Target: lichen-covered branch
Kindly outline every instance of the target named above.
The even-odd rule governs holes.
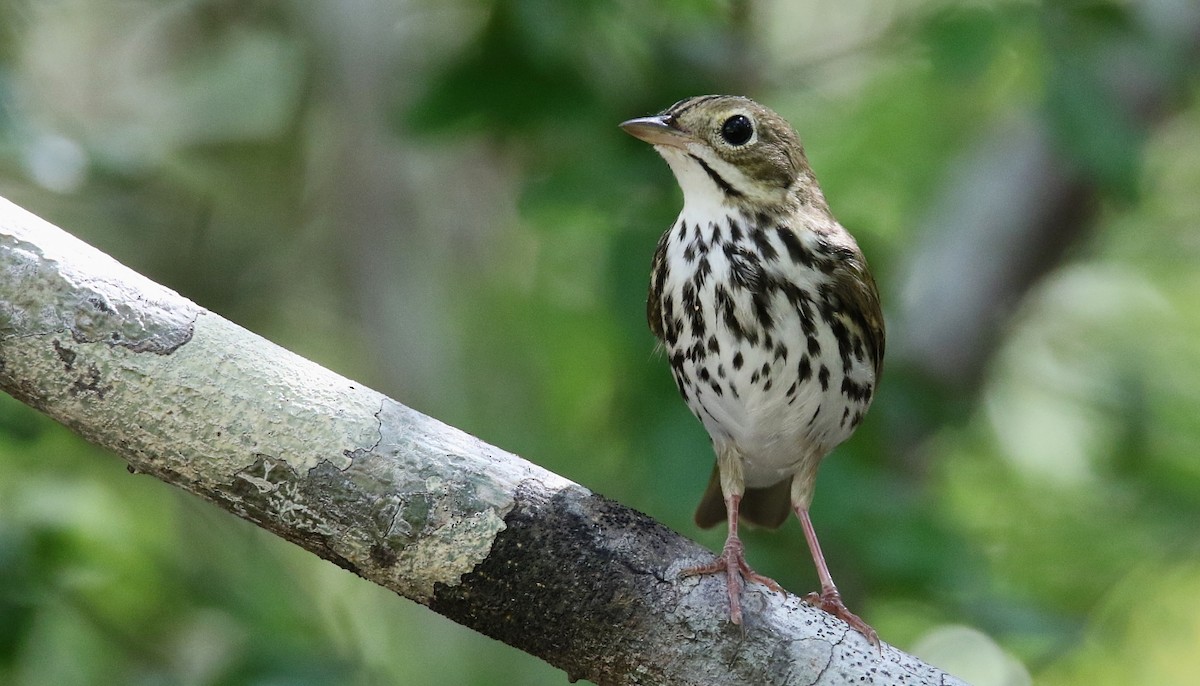
[[[154,283],[6,200],[0,199],[0,388],[127,460],[131,468],[193,492],[352,572],[566,670],[569,676],[606,684],[886,684],[956,683],[952,678],[887,645],[879,653],[845,625],[791,597],[750,589],[744,628],[726,623],[724,581],[714,577],[676,579],[678,568],[710,560],[710,553],[649,518],[300,358]]]

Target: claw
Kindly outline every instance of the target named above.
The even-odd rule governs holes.
[[[744,559],[744,545],[735,535],[728,538],[721,554],[713,563],[688,568],[681,571],[679,576],[692,576],[722,573],[726,575],[727,589],[730,606],[730,622],[740,626],[742,617],[741,600],[741,585],[743,580],[756,582],[764,585],[773,591],[782,593],[783,589],[777,582],[752,570]]]
[[[870,644],[881,650],[881,645],[877,632],[863,620],[847,608],[841,599],[840,595],[836,589],[827,589],[820,593],[810,593],[803,598],[808,603],[842,620],[865,637]]]

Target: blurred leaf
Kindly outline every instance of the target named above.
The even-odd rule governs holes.
[[[587,84],[587,76],[561,47],[570,34],[577,37],[581,19],[587,16],[587,3],[561,3],[532,0],[497,0],[481,34],[460,57],[432,79],[428,92],[404,115],[404,122],[418,130],[432,131],[461,128],[466,124],[500,135],[532,130],[557,120],[568,121],[580,111],[597,104]]]
[[[1135,104],[1122,97],[1117,84],[1105,79],[1111,78],[1110,64],[1117,58],[1118,47],[1144,51],[1144,38],[1135,33],[1128,10],[1111,2],[1068,2],[1047,12],[1045,17],[1048,58],[1044,104],[1049,122],[1058,142],[1083,171],[1112,193],[1128,201],[1136,195],[1141,151],[1145,138],[1144,130],[1132,120]]]
[[[988,67],[1001,44],[1001,31],[1006,28],[1003,24],[1005,17],[994,9],[980,6],[955,6],[939,10],[923,27],[923,38],[929,46],[931,59],[935,70],[954,80],[967,81],[974,78]]]
[[[4,669],[14,663],[18,658],[24,637],[29,631],[36,616],[39,598],[35,597],[33,580],[35,573],[28,542],[23,529],[6,523],[0,518],[0,678],[4,673]]]

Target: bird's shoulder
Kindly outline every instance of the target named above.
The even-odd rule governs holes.
[[[859,329],[876,373],[880,374],[885,348],[885,327],[878,287],[864,255],[854,239],[845,229],[838,225],[836,230],[822,236],[820,252],[826,257],[824,266],[831,279],[831,291],[837,298],[837,311]]]

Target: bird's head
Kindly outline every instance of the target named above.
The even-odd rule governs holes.
[[[785,206],[798,195],[820,195],[798,136],[789,123],[771,110],[743,96],[707,95],[681,100],[657,115],[632,119],[621,124],[622,129],[635,137],[652,144],[670,165],[684,193],[685,205],[734,206],[750,209],[762,209]]]

